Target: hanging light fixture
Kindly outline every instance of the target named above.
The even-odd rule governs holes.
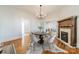
[[[40,11],[38,18],[40,19],[44,19],[45,17],[42,13],[42,5],[40,5],[40,9],[39,13]]]

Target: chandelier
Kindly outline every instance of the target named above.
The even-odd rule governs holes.
[[[40,5],[40,9],[39,13],[40,11],[38,18],[40,19],[44,19],[45,17],[46,16],[42,14],[42,5]]]

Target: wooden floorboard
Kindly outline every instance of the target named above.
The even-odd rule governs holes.
[[[15,45],[16,53],[19,54],[26,54],[26,53],[28,50],[30,43],[30,34],[28,32],[27,35],[25,37],[25,45],[26,46],[22,47],[22,38],[20,38],[10,41],[3,42],[4,46],[11,44],[14,44]],[[67,53],[62,52],[54,53],[56,52],[43,51],[43,54],[78,54],[79,53],[79,49],[75,48],[71,48],[67,46],[58,40],[55,41],[55,42],[58,47],[67,51],[69,52]]]
[[[14,44],[16,51],[17,54],[25,54],[27,51],[29,47],[30,43],[30,36],[28,32],[25,37],[25,45],[26,46],[22,47],[22,38],[15,39],[10,41],[3,42],[4,46],[12,44]]]

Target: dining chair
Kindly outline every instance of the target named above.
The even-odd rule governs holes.
[[[16,54],[15,44],[14,46],[13,42],[12,44],[7,45],[3,47],[2,48],[2,54]]]
[[[30,35],[31,37],[30,45],[31,53],[35,50],[35,45],[37,45],[39,40],[35,35],[31,33]]]
[[[48,41],[49,45],[49,51],[57,53],[58,52],[66,52],[66,51],[58,47],[57,46],[54,41],[55,41],[56,37],[56,35],[54,35],[50,37]]]
[[[50,36],[48,39],[48,43],[49,47],[50,50],[55,49],[54,44],[55,44],[54,41],[56,39],[56,35],[52,35],[54,36]]]

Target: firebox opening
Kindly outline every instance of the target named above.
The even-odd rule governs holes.
[[[62,40],[68,43],[68,32],[61,31],[61,40]]]

